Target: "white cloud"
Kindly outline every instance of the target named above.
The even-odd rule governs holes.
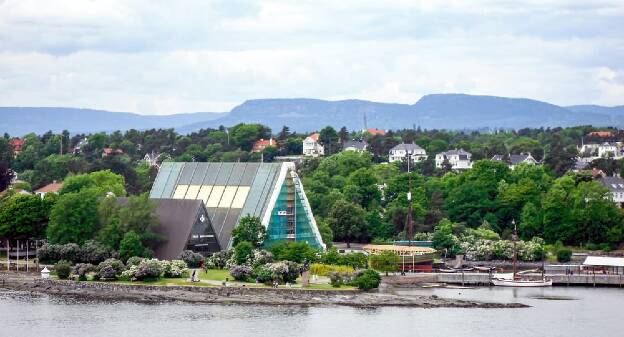
[[[144,0],[62,1],[0,0],[0,105],[85,107],[158,114],[195,111],[225,111],[247,99],[274,97],[310,97],[330,99],[356,98],[392,102],[412,103],[425,94],[441,92],[459,92],[536,98],[559,104],[623,104],[624,42],[624,5],[619,1],[588,2],[584,1],[439,1],[249,1],[245,0],[202,2],[191,1],[157,2]]]

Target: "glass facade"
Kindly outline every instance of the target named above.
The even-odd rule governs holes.
[[[323,246],[315,232],[315,225],[312,219],[312,214],[305,202],[299,179],[288,175],[281,186],[279,195],[272,210],[267,231],[267,238],[264,245],[268,247],[277,242],[286,240],[291,241],[302,241],[307,243],[313,247],[319,249],[323,249]]]

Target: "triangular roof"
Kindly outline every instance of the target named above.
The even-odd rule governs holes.
[[[62,189],[63,185],[62,181],[60,183],[56,181],[52,183],[44,186],[36,190],[35,189],[35,193],[57,193]]]
[[[286,176],[293,173],[295,166],[293,162],[272,163],[246,162],[164,162],[161,166],[150,193],[150,198],[159,199],[195,199],[203,201],[222,249],[228,247],[233,229],[241,217],[247,215],[259,217],[265,227],[269,224],[272,210]],[[312,218],[316,232],[316,224]],[[318,241],[322,241],[318,233]]]
[[[318,133],[312,133],[314,134],[310,134],[307,138],[309,138],[313,140],[318,142],[320,138],[320,134]]]
[[[414,143],[402,143],[393,147],[391,150],[397,150],[414,151],[423,150],[423,148],[418,145]]]

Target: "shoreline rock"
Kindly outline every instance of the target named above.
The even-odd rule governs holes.
[[[114,301],[128,301],[151,304],[167,302],[201,303],[212,304],[281,305],[310,306],[388,307],[435,308],[524,308],[529,306],[519,303],[497,303],[459,300],[440,298],[436,296],[402,296],[381,292],[369,292],[337,290],[309,290],[305,289],[226,287],[180,286],[166,286],[110,283],[102,282],[83,282],[48,279],[40,279],[35,277],[15,276],[9,277],[5,274],[1,276],[0,288],[59,296],[63,296],[91,300]]]

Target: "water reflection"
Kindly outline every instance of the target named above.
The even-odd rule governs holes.
[[[563,288],[537,289],[484,288],[466,289],[391,289],[392,292],[406,296],[423,295],[504,302],[515,301],[528,304],[533,307],[522,309],[436,309],[312,307],[240,305],[216,305],[173,303],[149,305],[126,302],[115,303],[45,296],[19,292],[0,291],[0,336],[49,336],[53,337],[96,336],[167,336],[183,334],[193,336],[321,336],[326,337],[432,336],[546,336],[585,337],[589,335],[602,337],[621,336],[622,306],[624,302],[624,289],[604,288]]]

